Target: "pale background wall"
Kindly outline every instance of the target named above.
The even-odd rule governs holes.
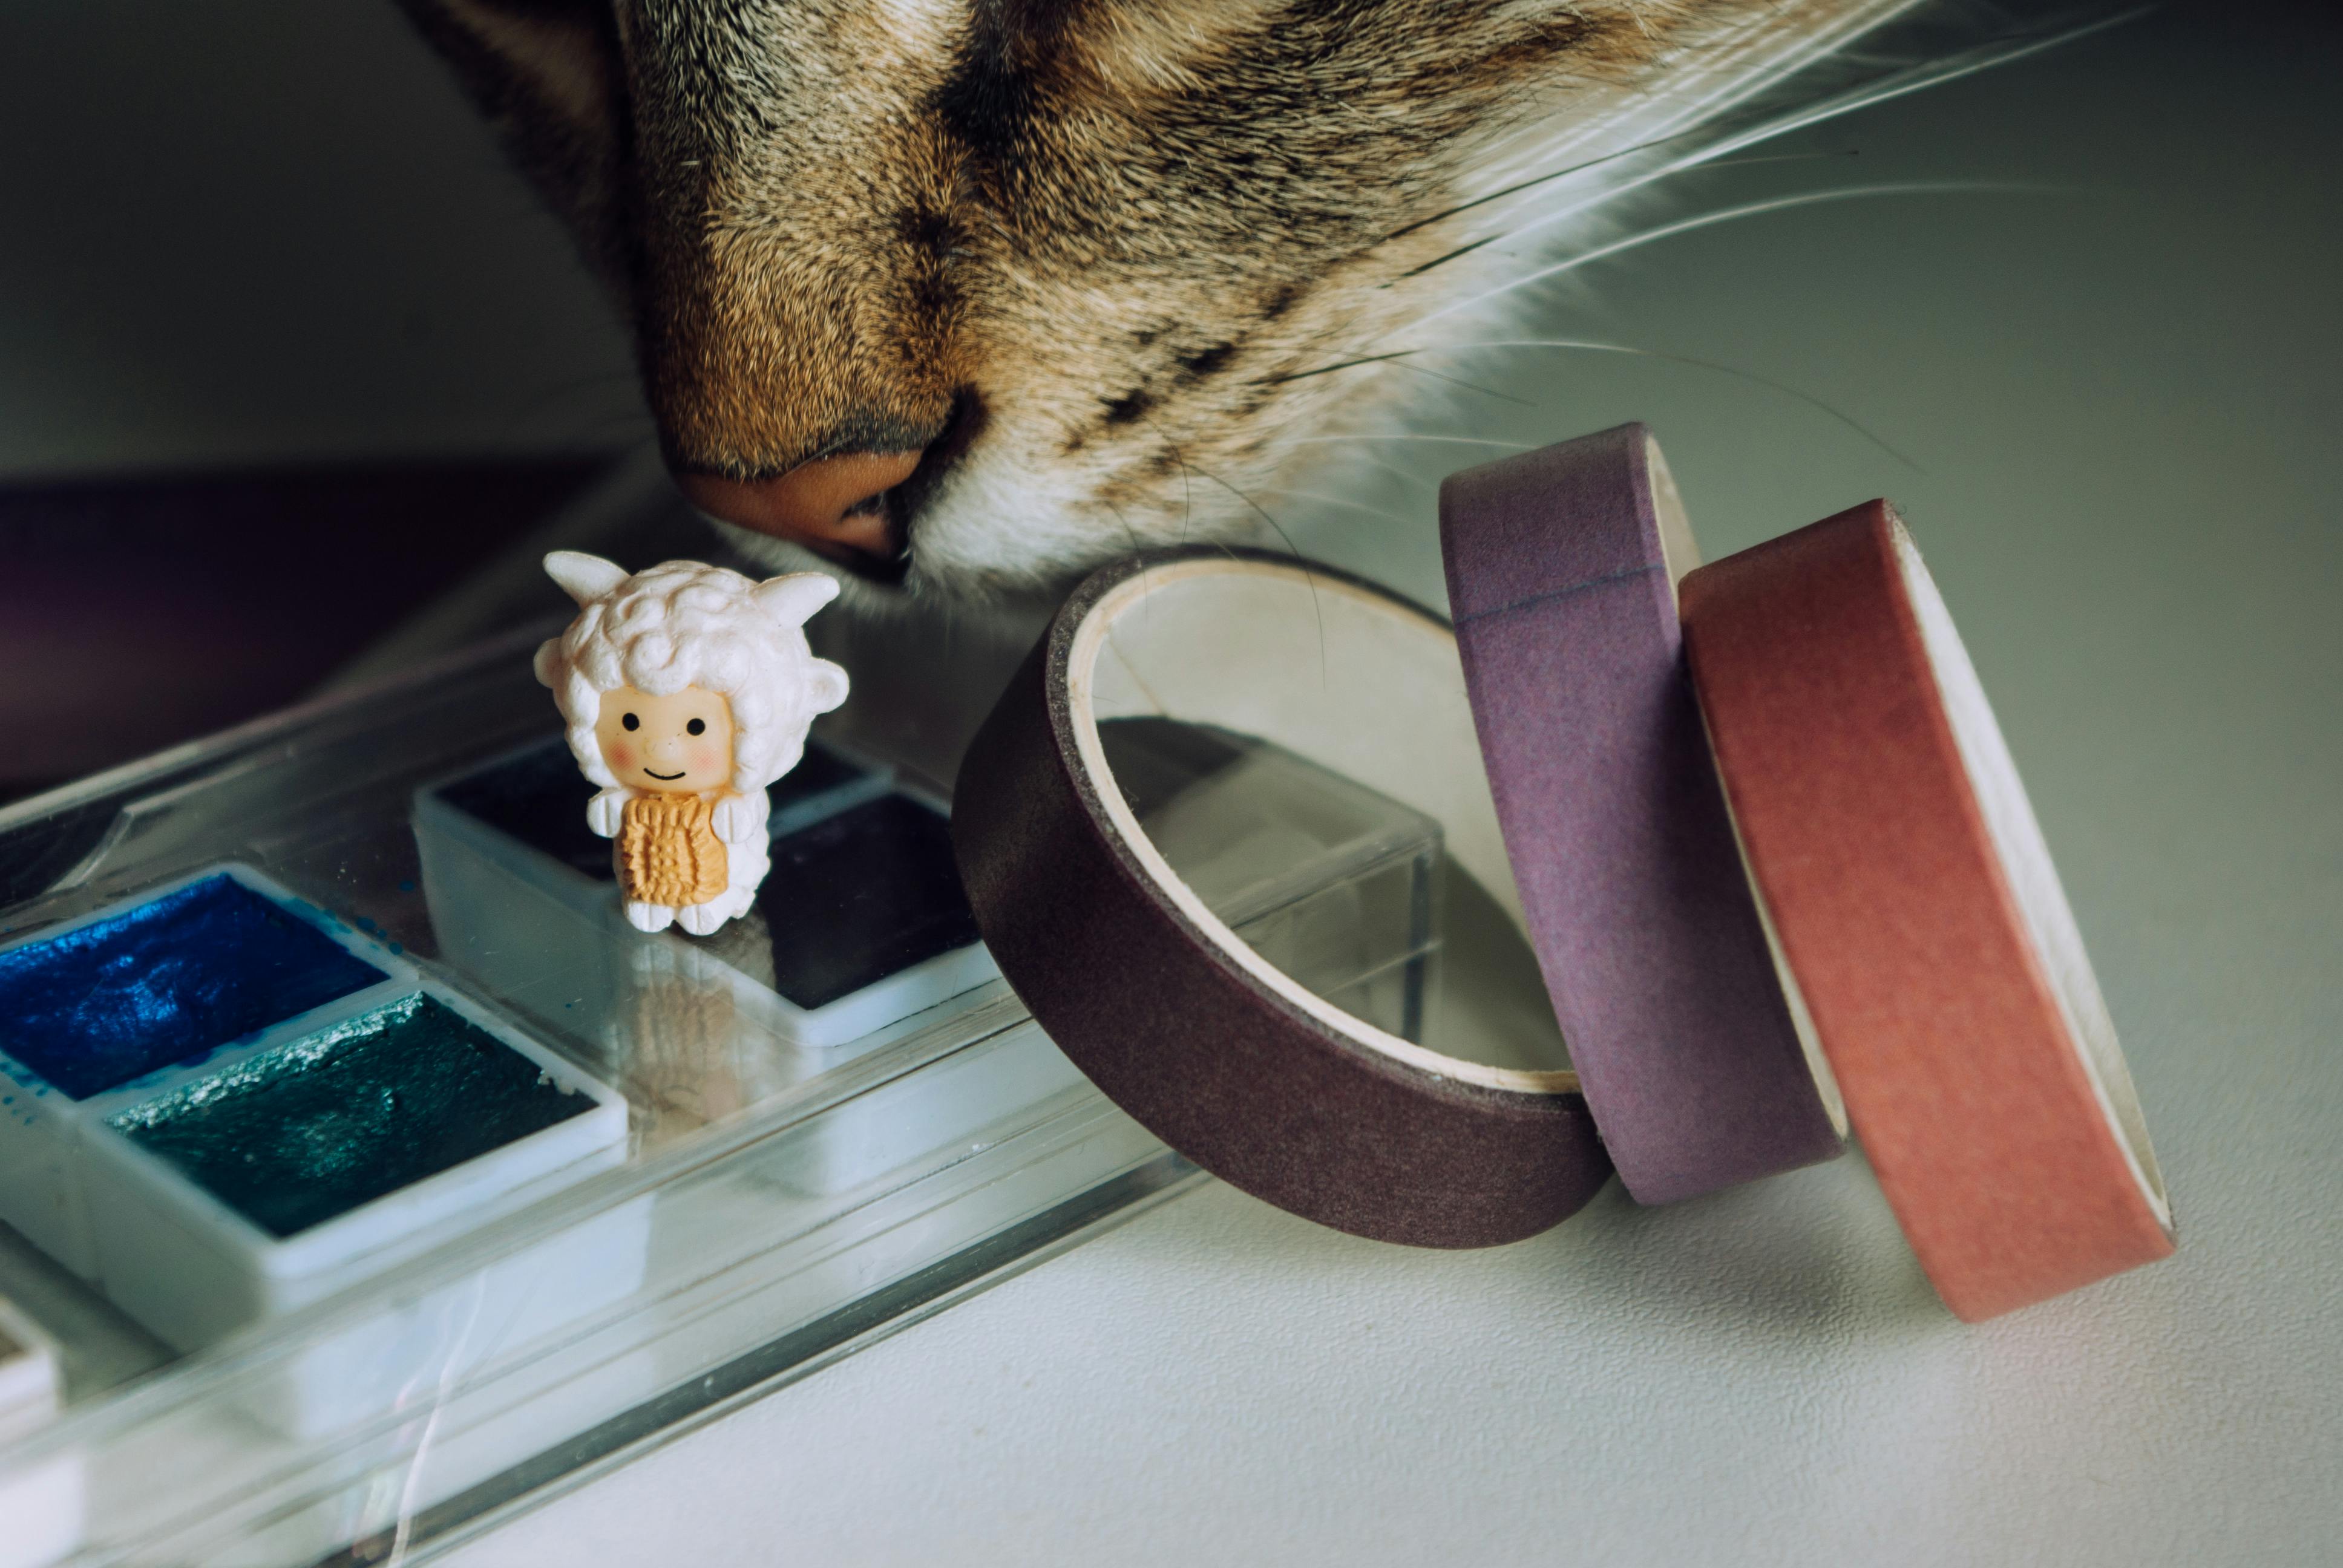
[[[508,170],[446,76],[387,0],[75,0],[0,6],[0,477],[77,474],[102,467],[162,468],[598,447],[643,430],[625,345],[556,226]]]

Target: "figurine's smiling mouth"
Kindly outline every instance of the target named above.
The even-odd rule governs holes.
[[[646,768],[642,770],[647,776],[664,781],[670,781],[683,778],[687,770],[682,770],[670,774],[662,774]]]

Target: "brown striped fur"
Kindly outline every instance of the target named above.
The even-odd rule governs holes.
[[[841,449],[940,445],[890,503],[910,547],[909,588],[1000,595],[1042,591],[1132,546],[1234,534],[1252,524],[1242,492],[1264,479],[1363,378],[1295,375],[1351,357],[1453,290],[1458,226],[1440,220],[1492,148],[1648,91],[1701,32],[1769,13],[1792,30],[1828,20],[1824,0],[401,0],[567,221],[631,321],[649,402],[672,465],[745,479]]]

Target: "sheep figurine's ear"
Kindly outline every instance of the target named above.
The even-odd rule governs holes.
[[[849,693],[849,679],[845,669],[831,661],[816,658],[809,661],[808,684],[810,710],[817,713],[828,712],[835,709],[844,702]]]
[[[836,598],[840,588],[837,580],[820,572],[801,572],[772,578],[758,584],[750,592],[761,610],[779,625],[793,628],[801,627],[814,613]]]
[[[554,582],[582,606],[604,598],[629,576],[623,568],[605,558],[578,551],[560,550],[548,553],[543,560],[544,568]]]

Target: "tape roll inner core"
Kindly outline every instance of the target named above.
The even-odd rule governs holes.
[[[1578,1083],[1528,951],[1523,918],[1485,778],[1453,635],[1442,620],[1365,588],[1278,561],[1194,559],[1153,568],[1113,588],[1076,628],[1068,655],[1067,687],[1077,751],[1114,829],[1161,893],[1232,962],[1286,1001],[1367,1049],[1443,1078],[1523,1093],[1575,1093]],[[1102,721],[1147,715],[1212,726],[1271,742],[1423,813],[1442,824],[1446,857],[1495,902],[1525,963],[1526,995],[1457,998],[1477,1007],[1473,1022],[1503,1032],[1498,1056],[1534,1066],[1503,1065],[1447,1053],[1388,1032],[1328,1002],[1264,959],[1206,907],[1152,842],[1117,783],[1098,729]]]
[[[1671,587],[1703,562],[1684,503],[1656,440],[1647,434],[1643,445],[1664,568]]]
[[[1844,1096],[1825,1052],[1797,977],[1789,963],[1763,888],[1751,863],[1729,797],[1723,801],[1735,848],[1795,1036],[1832,1128],[1844,1139],[1850,1129]],[[1672,590],[1686,573],[1704,564],[1685,506],[1656,439],[1646,434],[1644,448],[1664,564]]]
[[[2104,1115],[2116,1131],[2133,1176],[2167,1234],[2172,1227],[2170,1206],[2134,1087],[2107,1006],[2087,959],[2081,935],[2004,737],[1947,608],[1904,525],[1897,519],[1892,532],[1896,556],[1962,761],[2035,951]]]
[[[1750,861],[1745,839],[1728,797],[1723,802],[1735,849],[1796,1041],[1831,1126],[1842,1139],[1850,1131],[1843,1092],[1826,1056],[1798,979],[1789,962],[1763,887]],[[1703,564],[1686,509],[1656,440],[1646,437],[1645,451],[1663,558],[1672,588],[1690,571]],[[1702,720],[1704,735],[1709,734],[1704,714]]]

